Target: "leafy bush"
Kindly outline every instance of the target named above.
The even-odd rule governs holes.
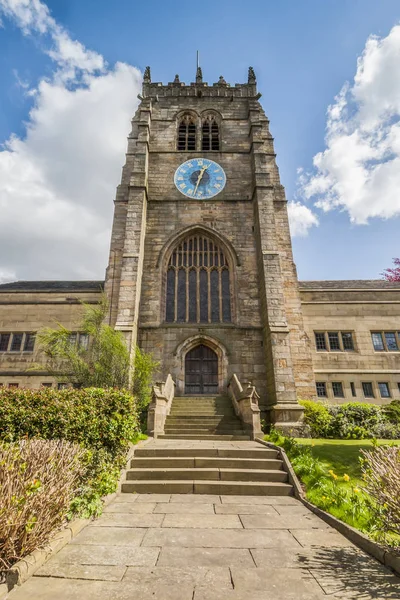
[[[309,425],[311,432],[311,437],[326,437],[329,433],[332,418],[327,405],[319,402],[309,401],[300,401],[300,405],[304,406],[304,414],[305,424]]]
[[[57,391],[52,389],[33,390],[19,389],[5,389],[0,392],[0,441],[13,442],[23,438],[63,439],[80,445],[86,449],[85,459],[86,473],[81,481],[77,496],[71,506],[72,512],[78,512],[82,517],[100,513],[101,508],[100,497],[115,490],[120,470],[125,462],[126,453],[130,443],[135,442],[140,434],[136,404],[133,396],[125,390],[92,388],[76,390],[71,388]]]
[[[137,405],[140,416],[146,411],[151,399],[151,385],[153,374],[158,366],[157,362],[153,360],[152,355],[144,352],[136,345],[135,351],[135,355],[133,385],[133,393],[137,401]]]
[[[0,441],[0,574],[4,572],[15,561],[47,542],[52,532],[63,523],[79,482],[84,472],[83,460],[84,450],[79,446],[66,441],[22,440],[9,444]]]
[[[391,533],[400,536],[400,448],[391,446],[382,446],[370,451],[362,451],[364,458],[362,465],[364,483],[366,491],[373,497],[376,502],[376,512],[383,528],[383,533]]]
[[[386,419],[391,423],[400,426],[400,400],[393,400],[391,403],[382,407],[382,411],[384,414]]]

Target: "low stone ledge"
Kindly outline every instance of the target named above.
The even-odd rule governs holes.
[[[256,439],[257,442],[265,446],[278,450],[280,454],[288,473],[289,478],[289,482],[293,485],[295,497],[312,512],[338,531],[353,543],[400,576],[400,556],[377,543],[361,532],[314,505],[305,498],[305,494],[289,460],[283,448],[271,443],[260,439]]]
[[[64,529],[57,531],[46,546],[35,550],[30,554],[17,562],[6,572],[6,583],[0,585],[0,600],[6,597],[9,592],[17,585],[21,585],[28,579],[35,574],[38,569],[63,548],[87,526],[93,519],[81,519],[77,518],[70,522]],[[122,472],[118,483],[117,492],[106,495],[102,499],[104,507],[108,506],[115,498],[120,490],[121,484],[125,478],[127,469],[136,449],[150,442],[152,437],[145,440],[141,440],[138,444],[132,445],[128,451],[126,467]]]

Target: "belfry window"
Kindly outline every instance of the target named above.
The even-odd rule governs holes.
[[[229,265],[223,250],[214,240],[202,235],[192,235],[183,240],[172,252],[168,265],[166,283],[166,321],[182,323],[200,323],[231,322],[231,298]]]
[[[192,151],[196,150],[196,124],[193,117],[190,115],[184,115],[181,119],[179,123],[178,130],[178,134],[177,147],[178,151]]]
[[[208,117],[203,121],[202,128],[202,151],[220,151],[220,143],[219,126],[217,122],[214,117]]]

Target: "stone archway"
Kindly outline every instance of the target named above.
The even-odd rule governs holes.
[[[228,373],[228,353],[224,345],[218,340],[207,335],[199,334],[187,339],[177,347],[174,353],[174,377],[176,384],[176,395],[185,395],[186,363],[186,358],[189,352],[190,352],[198,347],[203,346],[211,350],[217,356],[217,373],[214,373],[215,377],[216,385],[213,390],[209,390],[209,394],[221,393],[226,389]]]

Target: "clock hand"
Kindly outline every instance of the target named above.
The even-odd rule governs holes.
[[[205,171],[210,165],[206,166],[208,167],[202,167],[202,168],[198,177],[198,178],[194,192],[193,196],[194,195],[195,195],[197,191],[197,189],[199,185]]]

